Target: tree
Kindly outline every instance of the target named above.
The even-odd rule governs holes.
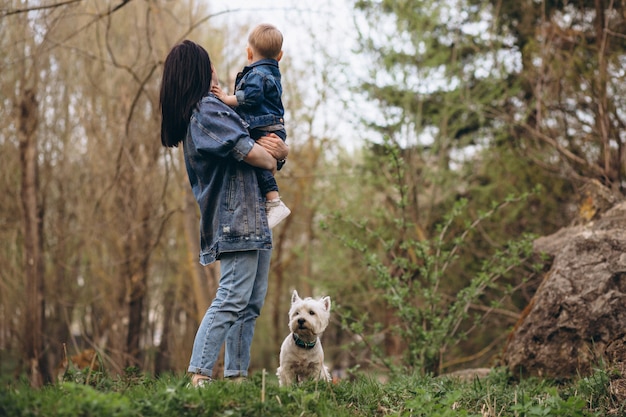
[[[188,4],[165,2],[76,2],[1,11],[0,67],[2,71],[0,110],[12,116],[0,129],[0,180],[7,197],[1,200],[0,258],[5,266],[0,272],[0,346],[18,357],[25,351],[25,336],[31,336],[24,312],[44,312],[37,352],[48,363],[37,366],[47,372],[41,382],[64,374],[63,359],[85,348],[95,348],[100,366],[114,374],[136,368],[157,373],[186,369],[194,335],[217,286],[219,264],[202,268],[198,263],[198,211],[190,191],[181,152],[160,147],[158,96],[162,61],[171,47],[184,38],[195,39],[206,47],[215,63],[224,62],[221,31],[208,30],[212,14],[199,9],[190,12]],[[318,168],[327,162],[323,149],[332,146],[327,124],[319,134],[321,98],[306,108],[297,76],[286,78],[287,99],[293,131],[291,160],[278,180],[296,211],[276,234],[273,278],[282,283],[272,289],[257,334],[266,341],[254,345],[255,365],[268,368],[277,360],[276,346],[264,334],[281,334],[288,305],[279,301],[288,287],[296,283],[315,288],[315,254],[308,243],[315,240],[315,220],[323,191],[312,193],[313,187],[327,180],[312,181]],[[21,221],[18,130],[20,118],[10,110],[20,106],[20,78],[31,74],[38,88],[31,103],[40,114],[30,143],[36,147],[37,157],[32,160],[41,184],[35,194],[40,221],[41,271],[33,282],[43,284],[40,297],[29,300],[41,303],[41,309],[26,308],[26,283],[14,279],[23,275],[21,258],[25,256],[26,240]],[[35,47],[16,48],[25,32]],[[29,363],[14,364],[8,355],[6,363],[21,372]],[[23,70],[36,62],[39,70]],[[285,59],[282,71],[291,71]]]
[[[37,132],[39,125],[39,112],[37,96],[38,88],[38,60],[34,59],[30,66],[24,66],[23,71],[24,75],[20,81],[15,111],[18,115],[18,131],[21,169],[22,173],[21,186],[21,196],[23,219],[23,245],[25,281],[25,322],[23,339],[25,343],[25,359],[28,363],[30,384],[34,387],[41,387],[45,381],[50,380],[44,348],[44,281],[43,248],[43,209],[40,199],[39,185],[38,146]],[[25,44],[25,49],[38,49],[31,39]]]
[[[3,92],[2,108],[13,116],[0,131],[3,169],[10,169],[19,149],[22,177],[21,198],[24,227],[19,233],[14,232],[15,224],[7,222],[2,254],[7,266],[16,265],[13,258],[23,256],[24,285],[13,282],[19,268],[10,266],[2,276],[3,298],[3,345],[22,352],[34,386],[51,380],[55,366],[65,354],[63,344],[79,351],[88,345],[97,349],[101,360],[118,373],[127,365],[142,366],[157,332],[149,314],[160,301],[150,297],[152,267],[158,272],[158,263],[151,263],[152,256],[164,235],[169,219],[178,211],[163,200],[168,193],[167,176],[154,175],[163,162],[158,137],[158,70],[167,51],[176,40],[165,33],[173,19],[163,19],[162,4],[144,4],[136,2],[104,2],[96,3],[65,2],[49,6],[36,6],[2,10],[2,68],[5,75],[0,86]],[[20,212],[7,201],[2,201],[3,219],[16,221],[9,213]],[[170,291],[163,291],[169,312],[177,308]],[[7,176],[7,190],[16,190],[17,179]],[[179,32],[184,35],[193,29],[195,22],[189,22]],[[22,243],[23,250],[15,251],[15,241]],[[185,10],[165,5],[173,13]],[[17,333],[24,329],[19,338],[4,339]],[[17,315],[8,319],[8,311],[16,311]],[[175,294],[185,299],[186,294]]]
[[[536,163],[577,183],[596,178],[617,193],[623,193],[624,159],[624,116],[619,109],[623,106],[622,66],[626,28],[623,2],[599,0],[568,3],[545,1],[538,3],[494,3],[494,13],[503,22],[502,33],[512,35],[515,47],[521,53],[520,94],[509,99],[507,104],[496,115],[515,127],[510,134],[524,145],[527,157]]]
[[[604,37],[619,35],[621,19],[611,3],[593,2],[594,13],[584,1],[580,9],[558,3],[462,1],[445,3],[422,0],[404,1],[356,1],[357,20],[367,22],[360,33],[362,52],[368,57],[370,73],[358,84],[376,104],[378,114],[363,121],[380,134],[371,146],[371,162],[363,168],[372,174],[368,184],[379,212],[368,216],[367,227],[379,244],[372,240],[360,240],[365,248],[380,254],[392,276],[399,280],[404,269],[397,268],[396,261],[415,262],[416,254],[406,242],[431,242],[438,237],[437,227],[459,199],[469,198],[468,214],[478,218],[496,202],[506,201],[511,194],[524,195],[541,183],[545,187],[542,193],[528,200],[527,205],[511,207],[481,225],[459,253],[459,263],[447,271],[444,287],[438,286],[454,301],[456,292],[480,274],[480,266],[489,252],[505,249],[510,236],[520,236],[523,232],[548,233],[573,220],[576,211],[571,208],[578,198],[570,194],[581,178],[610,178],[590,163],[607,148],[601,139],[573,150],[568,144],[584,142],[560,139],[562,135],[584,136],[583,130],[569,124],[574,120],[607,120],[599,106],[596,118],[581,110],[596,106],[586,104],[604,102],[603,95],[590,97],[589,92],[612,91],[596,86],[596,80],[617,75],[616,65],[589,65],[595,68],[606,68],[603,76],[594,71],[585,89],[586,95],[563,94],[579,89],[572,65],[560,67],[563,57],[551,61],[550,72],[559,68],[566,71],[549,77],[555,89],[546,95],[549,101],[559,96],[560,110],[539,105],[544,115],[541,129],[536,128],[537,91],[547,90],[534,88],[539,61],[543,72],[547,71],[546,56],[552,56],[555,44],[546,45],[535,29],[548,16],[580,25],[594,16],[610,15],[612,19],[588,27],[605,28]],[[484,351],[491,340],[512,322],[528,296],[521,292],[505,297],[506,308],[490,310],[494,326],[484,326],[481,333],[459,350]],[[481,303],[488,304],[505,296],[496,292],[482,297]],[[608,63],[620,56],[606,40],[597,51],[615,51]],[[450,224],[452,235],[463,232],[463,220]],[[508,283],[512,288],[523,289],[525,285],[521,277]],[[384,329],[397,327],[384,317],[378,317]],[[589,53],[589,44],[579,44],[578,54]],[[471,309],[482,310],[485,306],[475,305]],[[388,340],[385,345],[392,347],[398,345]],[[616,153],[622,146],[615,140]]]

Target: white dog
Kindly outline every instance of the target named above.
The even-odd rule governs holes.
[[[303,299],[299,297],[298,293],[294,290],[292,296],[292,302],[289,314],[289,328],[291,332],[285,339],[281,346],[279,359],[280,365],[277,370],[280,386],[287,386],[308,379],[331,381],[331,377],[328,369],[324,364],[324,354],[321,344],[320,337],[326,328],[329,322],[331,302],[330,297],[326,296],[317,300],[310,297]]]

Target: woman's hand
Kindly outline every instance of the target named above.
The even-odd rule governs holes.
[[[276,135],[272,133],[267,136],[261,137],[255,142],[261,146],[277,160],[285,160],[289,153],[289,148],[287,144],[281,139]]]

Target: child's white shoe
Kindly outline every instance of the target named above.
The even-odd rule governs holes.
[[[266,209],[268,224],[270,229],[275,227],[277,225],[283,220],[291,214],[291,210],[278,198],[266,202]]]

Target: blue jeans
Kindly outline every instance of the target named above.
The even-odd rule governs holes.
[[[188,371],[212,377],[212,372],[222,345],[225,341],[225,362],[224,377],[247,376],[250,359],[250,351],[256,322],[266,297],[271,254],[272,250],[253,250],[249,251],[222,253],[220,259],[221,277],[215,298],[203,318],[196,335]]]

